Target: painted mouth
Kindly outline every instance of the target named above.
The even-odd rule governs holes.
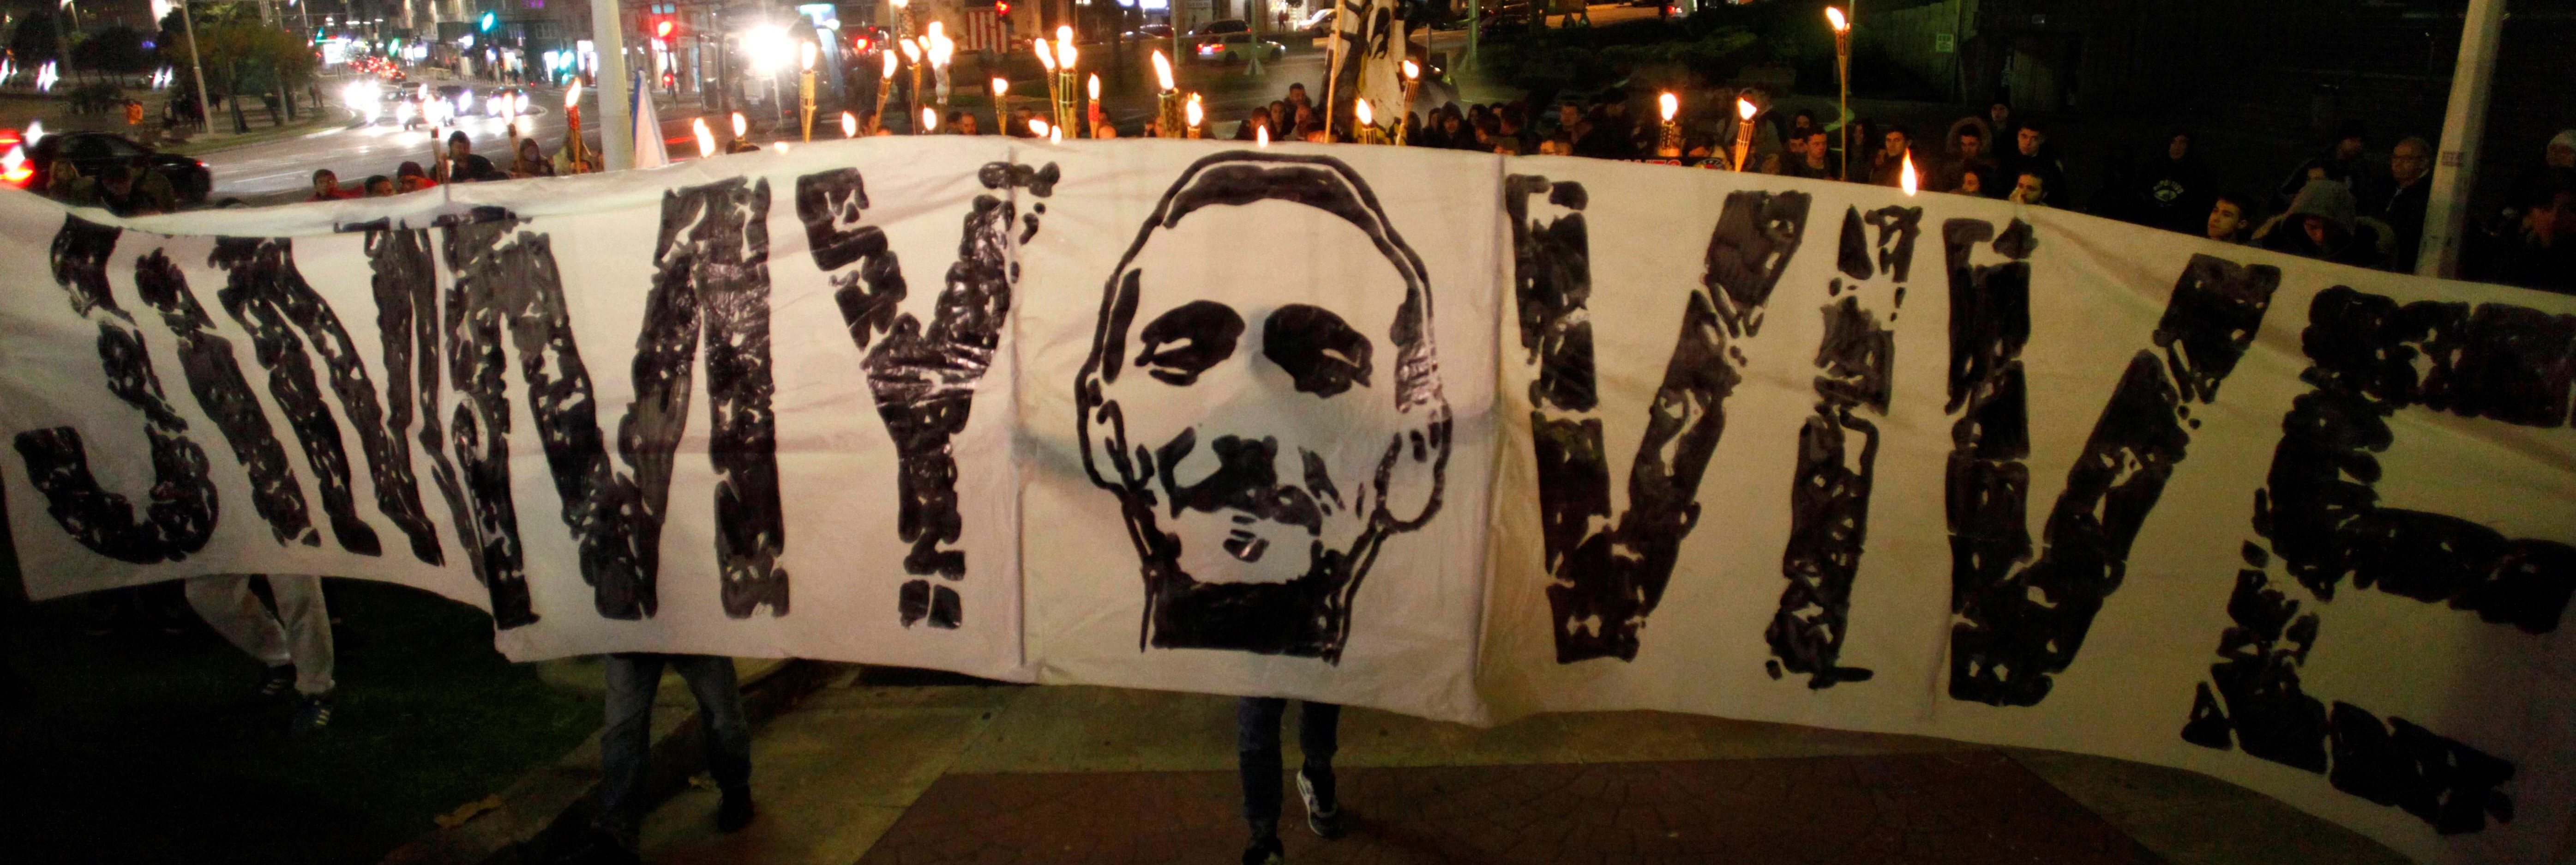
[[[1238,560],[1245,563],[1254,563],[1259,561],[1266,551],[1269,542],[1249,531],[1238,528],[1231,532],[1228,538],[1222,543],[1222,547],[1231,555]]]

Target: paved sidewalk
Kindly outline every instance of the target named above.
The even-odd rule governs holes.
[[[1357,709],[1342,718],[1344,800],[1358,822],[1346,838],[1326,843],[1305,830],[1296,796],[1288,794],[1282,830],[1291,862],[1454,863],[1522,862],[1939,863],[2404,863],[2390,850],[2273,800],[2196,774],[2103,758],[1650,712],[1551,714],[1485,730]],[[713,831],[714,791],[691,787],[656,809],[644,826],[644,858],[653,863],[1232,863],[1243,841],[1234,771],[1232,700],[1222,697],[1086,687],[868,686],[851,673],[760,728],[753,747],[759,820],[734,836]]]

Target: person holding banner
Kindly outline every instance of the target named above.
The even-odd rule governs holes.
[[[604,668],[607,690],[604,702],[605,724],[601,737],[601,779],[598,796],[599,811],[583,844],[556,861],[558,865],[630,865],[639,861],[640,824],[646,810],[644,770],[651,737],[651,713],[665,666],[679,672],[696,698],[705,719],[704,746],[707,765],[721,796],[715,821],[719,832],[731,833],[745,827],[756,815],[749,788],[751,736],[742,705],[733,660],[725,657],[637,652],[606,655]]]
[[[185,585],[185,598],[201,618],[227,641],[267,666],[255,694],[263,701],[284,697],[291,686],[298,701],[287,732],[299,739],[323,731],[331,722],[336,654],[327,608],[318,575],[273,574],[262,577],[276,606],[274,615],[250,590],[250,580],[259,575],[227,574],[190,578]]]
[[[1352,636],[1353,602],[1387,540],[1425,528],[1441,511],[1453,424],[1435,356],[1429,275],[1357,172],[1331,158],[1239,151],[1202,158],[1167,194],[1108,282],[1094,346],[1076,385],[1085,469],[1095,486],[1117,497],[1138,557],[1145,596],[1141,649],[1230,651],[1338,665]],[[1250,841],[1242,857],[1247,865],[1281,862],[1282,697],[1248,696],[1237,704],[1238,758]],[[1296,781],[1316,835],[1337,838],[1344,823],[1333,776],[1339,706],[1307,699],[1298,732],[1305,760]],[[1280,266],[1233,275],[1229,257],[1206,254],[1264,233],[1313,241]],[[1278,403],[1210,411],[1237,394],[1280,393]]]

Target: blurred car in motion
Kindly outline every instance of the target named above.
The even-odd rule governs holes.
[[[68,132],[45,134],[28,148],[15,132],[0,130],[0,146],[6,146],[6,153],[0,153],[0,182],[44,195],[50,185],[55,161],[67,161],[85,177],[99,177],[111,166],[132,165],[139,159],[169,181],[180,204],[203,204],[211,190],[211,173],[206,164],[185,156],[160,153],[117,134],[101,132]]]
[[[1277,42],[1258,39],[1246,31],[1235,31],[1204,37],[1198,42],[1192,54],[1194,60],[1204,63],[1244,63],[1256,57],[1268,60],[1277,60],[1284,56],[1284,46]]]

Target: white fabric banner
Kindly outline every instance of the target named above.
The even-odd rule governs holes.
[[[1645,708],[2084,751],[2198,770],[2266,792],[2431,861],[2545,861],[2567,842],[2575,722],[2561,620],[2576,580],[2576,448],[2566,424],[2576,367],[2576,298],[2354,270],[2006,202],[1664,166],[1398,149],[1153,141],[1060,145],[943,136],[824,144],[609,175],[444,187],[404,197],[123,220],[0,192],[0,429],[9,518],[29,590],[41,597],[221,572],[317,573],[398,581],[491,610],[512,658],[641,649],[909,664],[1001,678],[1321,699],[1481,724],[1537,711]]]

